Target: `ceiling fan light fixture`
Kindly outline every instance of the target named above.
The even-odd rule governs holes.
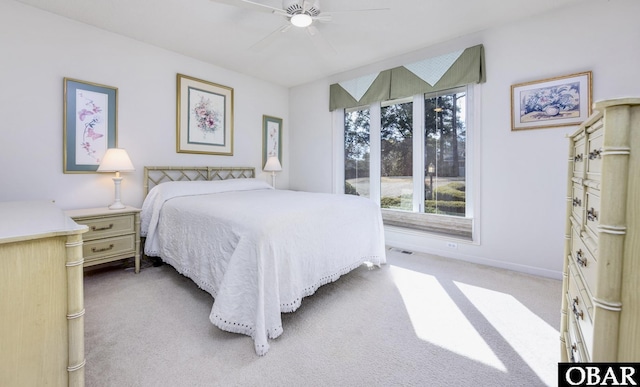
[[[291,16],[290,20],[291,24],[292,24],[297,27],[301,27],[301,28],[310,26],[312,24],[313,20],[310,15],[303,13],[299,13],[292,16]]]

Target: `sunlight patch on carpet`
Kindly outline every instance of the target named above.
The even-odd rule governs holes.
[[[394,282],[402,297],[415,332],[418,338],[460,355],[489,366],[506,373],[505,367],[471,323],[465,316],[435,277],[425,274],[391,265],[390,269]]]
[[[559,331],[547,323],[512,296],[508,294],[466,284],[455,282],[456,285],[527,364],[547,385],[553,385],[557,382],[556,363],[560,361],[559,354]]]

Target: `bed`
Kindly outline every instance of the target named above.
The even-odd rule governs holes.
[[[385,263],[384,235],[380,208],[371,200],[351,195],[341,195],[273,189],[267,182],[255,178],[254,168],[176,167],[145,167],[144,187],[145,195],[141,215],[141,235],[145,237],[144,252],[147,256],[158,257],[212,295],[214,300],[209,318],[212,324],[223,330],[251,336],[257,355],[267,354],[270,339],[276,339],[283,331],[281,313],[296,311],[303,298],[312,294],[322,285],[335,281],[341,276],[362,265],[378,266]]]

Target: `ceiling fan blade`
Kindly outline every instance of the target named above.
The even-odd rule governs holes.
[[[279,27],[275,30],[251,46],[250,47],[251,50],[259,50],[265,47],[277,38],[281,34],[287,32],[292,26],[289,22]]]
[[[312,25],[308,27],[307,26],[306,30],[309,35],[314,36],[319,33],[318,29],[314,26]]]
[[[323,16],[325,13],[328,14],[340,13],[355,12],[359,12],[380,11],[388,11],[392,8],[387,7],[385,8],[378,8],[362,9],[342,10],[336,10],[323,12]]]
[[[260,3],[252,1],[246,0],[236,0],[238,1],[252,5],[265,8],[274,11],[282,11],[282,9],[274,7]]]
[[[306,28],[307,33],[309,34],[315,46],[319,49],[323,51],[329,52],[333,54],[337,54],[337,51],[333,45],[327,40],[324,37],[320,32],[315,26],[312,25]]]
[[[315,21],[318,21],[324,23],[328,23],[332,22],[333,19],[331,15],[329,14],[322,13],[322,14],[311,18]]]
[[[249,8],[254,9],[260,11],[267,11],[276,14],[280,15],[287,16],[286,11],[280,8],[273,7],[268,5],[248,0],[211,0],[211,1],[223,3],[236,6],[242,6],[237,3],[242,3],[249,6]]]
[[[313,20],[324,23],[331,23],[333,20],[333,14],[348,13],[360,12],[377,11],[387,11],[391,8],[372,8],[370,9],[359,9],[347,10],[329,11],[320,13],[318,16],[313,17]]]

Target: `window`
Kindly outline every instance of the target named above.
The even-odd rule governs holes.
[[[381,147],[380,161],[381,165],[381,177],[380,181],[381,199],[381,207],[400,210],[412,211],[414,198],[413,181],[413,105],[412,101],[404,102],[398,101],[381,107],[381,125],[380,129]]]
[[[370,113],[368,109],[359,110],[357,109],[352,109],[345,112],[344,129],[344,139],[345,145],[344,156],[345,184],[344,193],[370,197]]]
[[[465,118],[466,106],[466,90],[450,91],[443,95],[430,95],[425,97],[425,174],[428,178],[424,183],[425,199],[424,212],[457,216],[466,216],[466,182],[465,175],[466,169],[465,156],[466,134]]]
[[[467,104],[470,86],[373,105],[367,107],[344,110],[344,161],[345,193],[365,196],[380,202],[386,225],[417,229],[471,239],[470,189],[467,176],[468,118]]]

